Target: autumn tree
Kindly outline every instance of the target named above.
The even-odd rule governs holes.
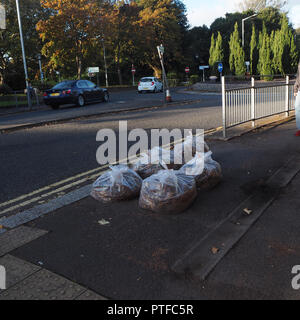
[[[134,1],[128,3],[128,1],[120,1],[117,3],[113,4],[110,10],[105,9],[103,16],[103,19],[107,22],[103,27],[105,40],[112,57],[112,61],[115,65],[118,74],[119,84],[123,85],[122,69],[122,65],[129,69],[129,66],[139,60],[142,56],[139,47],[141,32],[137,22],[139,18],[139,13],[141,9]]]
[[[166,65],[168,66],[173,65],[180,64],[183,59],[183,45],[182,47],[184,32],[187,27],[187,20],[185,11],[185,7],[181,1],[177,0],[136,0],[137,4],[141,7],[139,18],[137,22],[140,28],[139,35],[135,35],[139,38],[140,49],[143,54],[143,60],[153,71],[156,76],[160,76],[161,72],[160,64],[156,47],[161,44],[163,44],[165,48]]]
[[[43,54],[49,58],[48,68],[53,71],[62,68],[70,73],[74,65],[76,66],[76,74],[78,79],[81,77],[85,63],[89,55],[89,51],[96,43],[96,37],[100,32],[93,21],[98,21],[98,5],[96,0],[40,0],[43,7],[51,12],[49,19],[39,21],[37,25],[37,29],[44,43],[43,50]]]
[[[19,30],[16,11],[16,4],[15,0],[0,0],[6,10],[6,20],[7,26],[6,30],[0,30],[0,83],[4,82],[15,89],[25,88],[25,82],[21,47]],[[40,51],[42,46],[41,42],[35,28],[36,24],[42,17],[46,17],[47,13],[42,10],[39,0],[20,1],[20,10],[22,22],[24,39],[29,76],[31,80],[39,75],[38,72],[38,66],[37,55]]]

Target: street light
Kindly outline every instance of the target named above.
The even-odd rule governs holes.
[[[245,21],[246,21],[252,18],[257,16],[259,14],[256,14],[252,15],[246,18],[242,19],[242,46],[244,49],[245,39]]]
[[[157,46],[157,48],[161,64],[162,68],[163,80],[164,85],[165,99],[167,102],[171,102],[172,100],[170,93],[168,82],[164,66],[164,62],[163,57],[165,50],[164,46],[162,44],[159,46]]]
[[[40,72],[41,81],[43,84],[44,79],[44,75],[42,70],[42,66],[41,59],[42,57],[40,53],[39,55],[38,53],[37,58],[39,62],[39,66]]]
[[[27,95],[27,99],[29,108],[31,109],[32,107],[31,99],[29,89],[29,81],[27,69],[26,59],[24,43],[23,36],[22,26],[21,17],[20,13],[19,0],[16,0],[16,5],[18,21],[19,27],[20,37],[22,52],[23,61],[25,74],[25,78]]]
[[[108,72],[107,68],[106,53],[105,43],[104,40],[105,42],[104,38],[101,38],[102,43],[103,47],[104,64],[105,70],[106,87],[108,87],[109,86],[108,81]]]

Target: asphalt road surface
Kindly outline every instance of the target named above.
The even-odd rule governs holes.
[[[30,192],[37,189],[97,167],[96,152],[100,144],[96,139],[97,130],[108,128],[118,131],[119,120],[128,120],[128,129],[140,128],[149,129],[156,128],[209,129],[221,126],[221,99],[220,95],[204,94],[190,94],[178,93],[173,95],[175,100],[193,100],[202,102],[172,106],[150,110],[144,110],[107,115],[103,115],[89,119],[71,121],[60,124],[33,128],[4,134],[0,134],[1,165],[0,170],[1,181],[0,186],[0,203]],[[121,98],[127,106],[138,105],[149,105],[161,103],[162,94],[151,94],[139,95],[135,92],[112,93],[112,102],[105,104],[90,105],[82,109],[92,111],[96,108],[116,108],[121,105]],[[28,122],[29,117],[45,117],[49,114],[74,114],[78,109],[74,107],[68,107],[58,111],[46,110],[37,112],[12,115],[0,118],[0,125],[5,121],[10,124],[14,122],[24,123]]]
[[[139,94],[133,90],[129,90],[116,93],[111,93],[111,98],[109,103],[102,103],[90,104],[82,108],[77,107],[73,105],[69,105],[61,106],[60,110],[53,110],[49,107],[42,107],[41,110],[30,112],[24,112],[17,114],[0,115],[0,129],[10,128],[18,126],[34,124],[39,122],[52,121],[77,117],[88,116],[92,114],[100,114],[110,112],[114,112],[122,110],[139,109],[164,105],[164,95],[161,93],[154,94],[150,93],[144,94]],[[211,95],[207,94],[203,95],[198,93],[190,94],[185,93],[182,88],[172,90],[172,98],[175,103],[180,103],[186,101],[198,101],[204,99],[204,100],[213,101],[219,105],[221,105],[220,95]],[[219,99],[216,100],[217,96]]]

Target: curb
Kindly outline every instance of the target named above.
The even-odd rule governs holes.
[[[127,109],[123,109],[112,111],[103,112],[86,115],[75,116],[67,118],[61,119],[52,120],[44,121],[36,123],[23,125],[12,127],[4,128],[0,129],[0,134],[3,134],[17,131],[25,129],[29,129],[42,126],[59,124],[69,122],[75,120],[81,120],[88,119],[105,115],[109,115],[121,113],[126,112],[130,112],[148,110],[153,110],[163,108],[170,106],[177,106],[186,105],[194,103],[198,103],[202,101],[202,99],[195,100],[187,100],[179,102],[175,102],[156,106],[143,107],[139,107]]]
[[[208,138],[211,140],[217,140],[224,141],[226,142],[231,140],[256,131],[257,130],[262,129],[269,130],[267,129],[272,129],[283,124],[293,121],[295,118],[295,116],[294,115],[286,118],[274,121],[264,124],[259,125],[253,128],[247,129],[245,131],[234,134],[232,136],[225,138],[221,137],[217,137],[211,136]],[[211,135],[223,129],[223,127],[220,127],[211,133],[209,131],[208,134],[212,134]]]

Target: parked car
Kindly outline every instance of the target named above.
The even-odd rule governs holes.
[[[81,107],[90,102],[94,102],[98,101],[109,102],[109,93],[107,89],[101,88],[96,85],[90,81],[86,80],[74,80],[72,81],[64,81],[55,85],[52,89],[44,91],[44,101],[46,105],[50,105],[54,109],[58,109],[60,105],[69,104],[74,104]]]
[[[159,81],[159,79],[155,77],[143,77],[139,82],[138,87],[138,91],[139,93],[146,92],[154,92],[152,93],[162,92],[163,90],[163,85],[161,81]]]

